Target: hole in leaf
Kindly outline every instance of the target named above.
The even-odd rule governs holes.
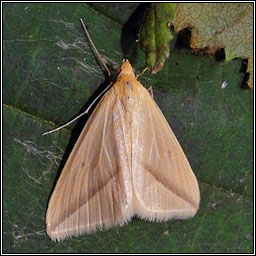
[[[225,53],[224,48],[220,48],[222,49],[219,49],[216,51],[215,58],[217,62],[220,62],[225,60]]]
[[[245,71],[247,71],[248,63],[248,59],[242,59],[242,64],[240,69],[240,73],[244,73],[243,80],[242,78],[241,85],[241,89],[249,89],[249,87],[247,83],[250,75],[251,74]]]
[[[191,36],[191,32],[189,28],[186,28],[180,31],[179,32],[177,38],[175,47],[177,47],[179,49],[184,48],[191,49],[191,47],[189,45]]]

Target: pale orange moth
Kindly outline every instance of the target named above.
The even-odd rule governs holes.
[[[47,233],[52,240],[62,240],[69,237],[104,229],[125,224],[134,216],[151,221],[166,221],[170,219],[185,219],[194,216],[199,207],[200,195],[197,180],[183,151],[164,116],[151,95],[135,77],[131,64],[125,59],[121,64],[119,76],[116,81],[104,95],[89,118],[64,167],[49,202],[46,219]]]

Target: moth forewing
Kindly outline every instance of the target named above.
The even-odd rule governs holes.
[[[175,218],[186,218],[194,216],[198,209],[200,200],[200,196],[198,184],[195,176],[183,151],[168,123],[153,99],[149,94],[146,89],[141,91],[142,97],[140,97],[141,102],[136,107],[134,118],[133,135],[133,146],[132,150],[133,154],[133,167],[132,171],[133,185],[137,200],[136,205],[136,214],[143,218],[159,221]],[[145,130],[145,123],[147,126]]]
[[[127,222],[133,216],[133,208],[130,207],[132,199],[132,186],[128,156],[129,156],[123,141],[118,138],[122,124],[118,112],[118,103],[115,101],[116,97],[113,86],[104,96],[93,112],[80,135],[63,169],[50,200],[46,216],[47,230],[48,235],[54,240],[61,240],[67,237],[84,233],[89,233],[99,229],[107,228],[116,225],[121,225]]]

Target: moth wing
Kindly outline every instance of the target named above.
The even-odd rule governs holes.
[[[192,217],[197,211],[199,206],[200,196],[198,184],[196,178],[182,149],[161,111],[146,89],[143,86],[134,114],[133,126],[132,167],[132,175],[134,190],[136,195],[135,212],[138,216],[151,220],[161,221],[174,218],[178,219]]]
[[[107,228],[114,225],[121,225],[128,221],[133,215],[133,209],[131,205],[132,195],[132,190],[130,169],[128,155],[122,141],[117,141],[116,134],[120,135],[120,129],[124,125],[120,116],[122,109],[116,105],[113,88],[111,88],[103,97],[88,120],[63,169],[50,200],[46,216],[47,230],[48,235],[54,240],[61,240],[67,237],[93,231],[97,229]]]

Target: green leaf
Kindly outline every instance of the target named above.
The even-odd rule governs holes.
[[[145,49],[147,56],[147,66],[151,73],[156,73],[161,70],[164,64],[165,60],[169,55],[169,47],[170,49],[169,42],[173,37],[170,31],[170,24],[174,19],[175,15],[174,11],[175,7],[175,4],[169,3],[154,4],[147,10],[145,21],[142,27],[140,33],[140,42],[141,46]]]
[[[91,234],[87,234],[58,243],[52,242],[45,233],[45,217],[48,201],[55,183],[84,124],[86,118],[81,118],[78,122],[55,133],[42,137],[41,133],[67,122],[87,107],[90,102],[99,94],[105,84],[104,74],[89,47],[79,22],[79,18],[83,18],[99,51],[112,69],[120,65],[125,50],[132,55],[126,55],[138,71],[143,67],[144,53],[134,44],[121,44],[127,36],[128,28],[134,24],[130,18],[142,8],[138,4],[128,3],[114,4],[98,3],[91,7],[85,4],[63,3],[4,3],[3,10],[3,179],[3,253],[177,253],[253,253],[253,94],[248,90],[241,90],[239,86],[241,78],[239,72],[241,65],[239,60],[233,60],[226,64],[206,56],[194,56],[184,50],[172,49],[172,57],[168,59],[161,72],[153,76],[148,73],[139,78],[145,87],[152,86],[155,99],[171,126],[186,154],[199,181],[201,196],[200,209],[194,218],[186,220],[177,220],[160,223],[153,223],[135,218],[125,226]],[[228,86],[222,90],[221,85],[224,80]]]

